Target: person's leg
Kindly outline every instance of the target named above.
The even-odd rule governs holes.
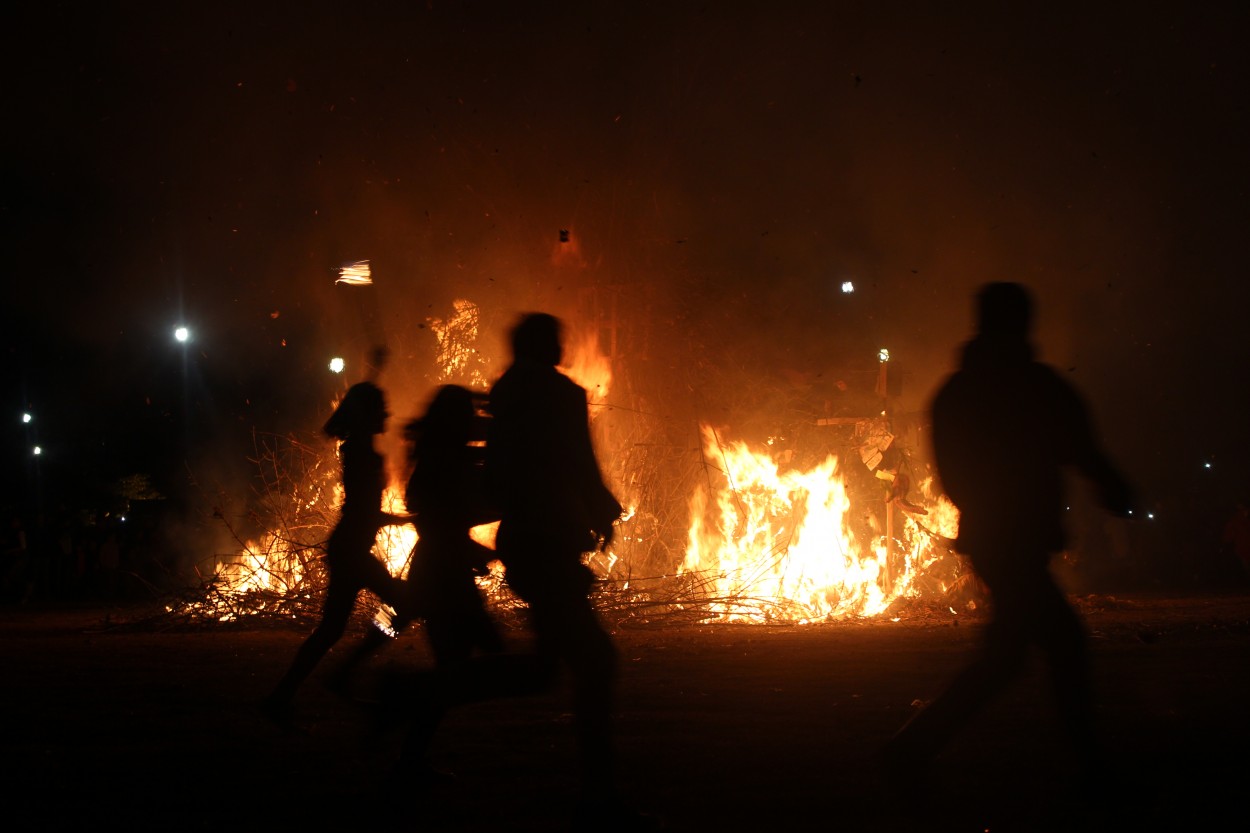
[[[346,697],[354,690],[353,680],[359,667],[365,663],[396,638],[382,629],[375,624],[368,627],[365,633],[343,660],[334,669],[326,679],[326,687],[333,692]],[[393,621],[396,635],[404,625]]]
[[[410,718],[410,724],[402,745],[398,767],[414,771],[429,771],[428,753],[438,728],[451,708],[487,700],[537,694],[550,688],[555,669],[551,663],[532,653],[494,653],[473,657],[478,637],[476,617],[467,611],[444,612],[426,618],[425,630],[435,661],[435,668],[402,672],[388,676],[385,682],[383,707],[391,719]]]
[[[358,570],[358,584],[374,592],[381,600],[395,611],[397,620],[405,624],[418,615],[415,603],[415,595],[412,588],[408,582],[392,575],[386,565],[370,555],[367,561],[362,562]]]
[[[535,595],[529,606],[538,653],[552,665],[563,664],[570,672],[573,691],[573,707],[584,782],[614,783],[614,748],[611,724],[617,673],[617,652],[609,634],[602,625],[588,595],[592,576],[580,563],[574,562],[568,569],[550,574],[544,592]]]
[[[1031,632],[1027,595],[1014,577],[990,576],[985,579],[990,592],[992,619],[985,629],[982,645],[978,654],[928,706],[914,716],[891,740],[889,751],[893,766],[920,766],[937,754],[1021,672],[1027,658]]]
[[[321,620],[314,630],[299,648],[289,669],[266,700],[267,704],[275,706],[290,705],[297,689],[329,651],[343,636],[353,610],[358,590],[350,576],[337,578],[331,570]]]
[[[1094,718],[1094,699],[1086,630],[1082,621],[1049,573],[1036,587],[1033,608],[1037,631],[1036,640],[1044,652],[1050,672],[1059,714],[1083,766],[1096,766],[1100,756]]]
[[[413,590],[407,582],[392,576],[386,566],[371,556],[358,572],[357,582],[371,590],[394,611],[389,633],[375,623],[368,628],[363,637],[336,668],[327,683],[330,689],[342,694],[347,693],[356,670],[391,642],[406,628],[415,614],[416,605]]]

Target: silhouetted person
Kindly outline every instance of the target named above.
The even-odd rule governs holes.
[[[409,613],[424,619],[425,632],[438,667],[465,660],[478,651],[495,654],[504,648],[498,630],[486,608],[475,578],[486,573],[494,552],[470,538],[471,527],[497,520],[485,507],[481,451],[470,446],[476,412],[470,390],[449,384],[438,389],[423,416],[409,424],[407,431],[412,441],[412,470],[405,493],[406,507],[417,527],[418,539],[407,576]],[[389,635],[374,627],[335,673],[332,688],[345,692],[355,668],[391,640]],[[410,618],[400,612],[391,623],[396,634],[405,628]]]
[[[342,441],[339,449],[344,497],[340,518],[327,543],[325,561],[329,573],[321,621],[298,650],[289,670],[262,704],[265,713],[279,723],[289,723],[295,691],[345,633],[360,590],[368,588],[397,610],[407,610],[406,584],[391,575],[386,566],[370,552],[380,526],[408,523],[411,519],[382,512],[381,501],[386,482],[383,457],[374,449],[374,437],[384,432],[388,415],[383,392],[370,382],[362,382],[351,386],[324,427],[325,434]]]
[[[1246,576],[1250,579],[1250,504],[1245,500],[1239,500],[1233,512],[1226,522],[1222,531],[1221,543],[1229,548],[1240,564]]]
[[[391,779],[393,788],[410,795],[412,789],[430,788],[452,776],[434,766],[428,755],[432,741],[449,708],[484,700],[539,693],[549,686],[548,665],[531,653],[504,653],[503,640],[485,605],[475,577],[484,574],[495,553],[471,539],[470,528],[499,519],[486,498],[481,448],[471,446],[476,412],[470,391],[458,386],[444,386],[437,392],[424,416],[410,425],[414,465],[406,490],[407,507],[414,516],[419,535],[408,577],[415,615],[421,616],[434,660],[434,669],[386,672],[381,683],[379,716],[384,725],[401,719],[409,722]],[[397,619],[397,630],[407,622]]]
[[[964,347],[960,368],[942,385],[932,405],[932,439],[938,475],[947,494],[961,513],[956,548],[966,555],[990,594],[991,614],[980,654],[934,702],[907,723],[888,746],[888,760],[896,776],[907,770],[914,776],[972,717],[1021,672],[1032,648],[1040,649],[1045,658],[1062,719],[1085,775],[1092,775],[1100,762],[1093,722],[1092,696],[1085,628],[1049,571],[1050,558],[1065,547],[1063,469],[1071,467],[1094,483],[1105,510],[1126,515],[1132,508],[1132,491],[1101,448],[1081,396],[1051,368],[1035,360],[1031,343],[1032,303],[1026,288],[1009,282],[985,285],[976,298],[978,333]]]
[[[555,317],[540,312],[524,315],[511,332],[512,363],[490,391],[486,473],[501,519],[495,550],[505,567],[507,585],[526,605],[539,659],[552,675],[563,666],[571,676],[583,795],[578,810],[606,825],[642,821],[616,803],[613,741],[611,723],[617,668],[617,653],[589,598],[594,574],[583,564],[583,554],[608,545],[623,508],[605,484],[591,442],[586,391],[556,369],[562,358],[561,325]]]
[[[478,450],[470,446],[475,418],[472,394],[463,387],[450,385],[440,388],[423,417],[415,427],[414,467],[406,488],[406,508],[414,515],[419,537],[409,574],[415,606],[425,621],[427,637],[438,666],[466,659],[476,651],[495,653],[504,648],[497,627],[487,611],[475,578],[486,574],[494,552],[470,538],[470,528],[499,519],[486,507],[482,467]]]

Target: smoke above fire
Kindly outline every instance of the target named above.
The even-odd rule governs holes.
[[[471,302],[477,333],[461,380],[485,387],[507,362],[506,329],[522,310],[548,310],[568,322],[572,340],[595,338],[613,373],[600,411],[645,413],[656,449],[678,446],[700,459],[703,423],[753,447],[822,419],[863,413],[875,389],[879,349],[889,350],[894,415],[920,415],[969,331],[971,293],[985,280],[1023,280],[1037,292],[1039,352],[1088,392],[1113,449],[1137,480],[1184,483],[1172,461],[1239,447],[1213,351],[1234,367],[1245,358],[1236,202],[1244,128],[1223,115],[1239,112],[1238,41],[1216,15],[1169,16],[1079,7],[949,9],[800,4],[399,4],[377,17],[286,13],[250,5],[159,9],[132,21],[102,9],[54,21],[35,9],[27,30],[57,33],[13,53],[17,123],[7,213],[18,246],[12,294],[13,325],[11,354],[29,349],[65,415],[80,401],[125,403],[109,428],[124,439],[83,442],[104,468],[140,470],[172,459],[173,483],[189,469],[245,500],[256,484],[221,461],[253,456],[254,436],[314,432],[345,385],[365,377],[371,349],[385,344],[391,356],[379,376],[396,416],[383,450],[401,466],[401,422],[419,412],[445,367],[446,340]],[[343,267],[367,262],[370,284],[341,282]],[[169,344],[174,319],[193,328],[194,344]],[[1179,406],[1175,381],[1204,401]],[[86,368],[62,385],[63,367]]]

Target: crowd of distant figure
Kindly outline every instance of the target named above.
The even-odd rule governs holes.
[[[161,556],[152,525],[102,513],[85,517],[63,513],[29,523],[21,512],[11,511],[7,516],[3,533],[3,551],[0,559],[0,605],[102,600],[150,599]]]

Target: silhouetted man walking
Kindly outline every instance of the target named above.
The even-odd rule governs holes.
[[[932,441],[938,473],[946,493],[960,511],[957,549],[966,555],[989,591],[992,611],[980,656],[954,679],[950,687],[902,729],[889,745],[888,758],[893,769],[922,766],[1023,669],[1031,647],[1040,648],[1046,660],[1062,718],[1084,769],[1098,763],[1085,628],[1049,571],[1049,559],[1065,547],[1063,469],[1069,466],[1094,482],[1105,509],[1121,515],[1131,511],[1132,491],[1101,448],[1080,395],[1051,368],[1035,360],[1029,337],[1032,321],[1032,301],[1025,287],[1012,283],[992,283],[976,295],[978,334],[964,347],[960,368],[941,386],[932,406]]]
[[[540,662],[553,674],[562,666],[570,672],[573,687],[575,722],[581,758],[583,793],[579,814],[596,829],[641,828],[647,820],[620,805],[616,795],[611,720],[617,665],[616,650],[588,598],[594,575],[582,562],[582,554],[608,545],[623,508],[603,482],[590,437],[586,391],[556,369],[562,358],[561,329],[558,319],[542,312],[524,315],[510,334],[514,361],[490,391],[486,473],[501,517],[496,546],[509,586],[526,604]]]

